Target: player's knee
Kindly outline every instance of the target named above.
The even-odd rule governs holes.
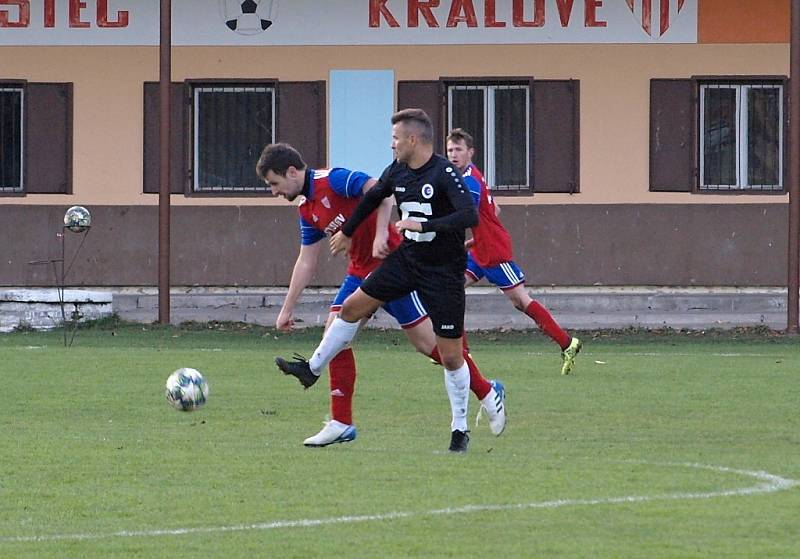
[[[460,368],[464,363],[463,353],[456,356],[452,356],[442,357],[442,364],[445,368],[449,370],[454,371]]]

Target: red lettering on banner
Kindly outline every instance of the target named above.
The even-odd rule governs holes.
[[[69,26],[72,28],[90,28],[90,23],[81,20],[81,11],[86,8],[86,2],[79,0],[69,0]]]
[[[562,27],[568,27],[570,19],[574,2],[574,0],[556,0],[556,2]]]
[[[387,0],[370,0],[369,11],[369,27],[380,27],[380,16],[383,16],[390,27],[399,27],[399,23],[386,6]]]
[[[596,9],[602,7],[603,0],[586,0],[585,7],[585,27],[607,27],[607,22],[597,20],[597,16]]]
[[[496,19],[495,0],[485,0],[485,9],[484,11],[485,27],[490,28],[499,28],[506,27],[506,22],[498,21]]]
[[[438,28],[439,25],[431,9],[439,6],[440,0],[408,0],[408,27],[419,27],[419,15],[421,12],[428,26],[432,28]]]
[[[0,7],[0,28],[27,28],[30,22],[30,9],[29,0],[0,0],[0,6],[17,6],[18,10],[18,19],[15,21],[11,21],[9,17],[9,10]]]
[[[51,28],[55,27],[55,0],[44,0],[44,24],[45,28]]]
[[[514,0],[512,7],[512,19],[514,27],[542,27],[545,22],[545,0],[535,0],[534,5],[534,18],[531,22],[524,19],[524,0]]]
[[[112,28],[127,27],[129,22],[129,11],[118,11],[116,21],[109,21],[108,16],[108,0],[98,0],[97,9],[97,26],[101,28]]]
[[[453,0],[446,25],[448,27],[456,27],[459,23],[466,22],[468,27],[477,27],[478,25],[476,13],[472,0]]]

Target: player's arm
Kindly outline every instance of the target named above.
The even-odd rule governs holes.
[[[476,210],[480,208],[481,194],[481,183],[473,175],[467,175],[463,177],[464,184],[468,187],[474,204],[476,208]],[[475,244],[474,236],[465,240],[464,244],[465,250],[471,249]],[[480,212],[479,214],[479,220],[480,218]]]
[[[389,225],[393,208],[393,201],[392,197],[386,197],[380,204],[377,210],[375,239],[374,237],[372,252],[373,257],[382,259],[388,256],[391,251],[389,245]],[[367,189],[377,184],[377,180],[364,188]]]
[[[276,320],[276,328],[283,330],[288,330],[292,328],[293,324],[292,316],[294,308],[301,294],[308,285],[316,272],[321,244],[318,240],[322,238],[319,233],[315,234],[301,221],[301,247],[293,269],[288,290],[281,309]]]
[[[351,216],[344,224],[340,230],[331,238],[330,245],[331,253],[335,255],[348,249],[350,245],[350,240],[360,224],[387,198],[393,193],[391,183],[387,178],[388,168],[379,181],[362,196],[358,205]]]

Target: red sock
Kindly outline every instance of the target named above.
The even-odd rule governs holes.
[[[469,353],[469,345],[466,331],[464,331],[462,335],[463,345],[464,349],[466,353]]]
[[[554,340],[560,346],[562,350],[566,349],[569,345],[571,341],[571,337],[558,325],[552,316],[545,307],[541,305],[538,301],[533,300],[524,311],[526,315],[532,318],[543,332]]]
[[[491,391],[491,384],[482,375],[478,367],[469,355],[466,346],[464,349],[464,358],[468,366],[470,375],[470,389],[480,401]],[[429,357],[433,358],[437,363],[441,364],[441,358],[437,347],[435,347]]]
[[[329,364],[329,374],[331,401],[331,418],[347,425],[352,425],[352,402],[356,377],[356,366],[353,351],[350,347],[339,353]]]

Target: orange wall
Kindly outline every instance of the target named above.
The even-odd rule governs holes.
[[[790,39],[790,0],[699,0],[698,27],[698,39],[700,43],[788,43]]]

